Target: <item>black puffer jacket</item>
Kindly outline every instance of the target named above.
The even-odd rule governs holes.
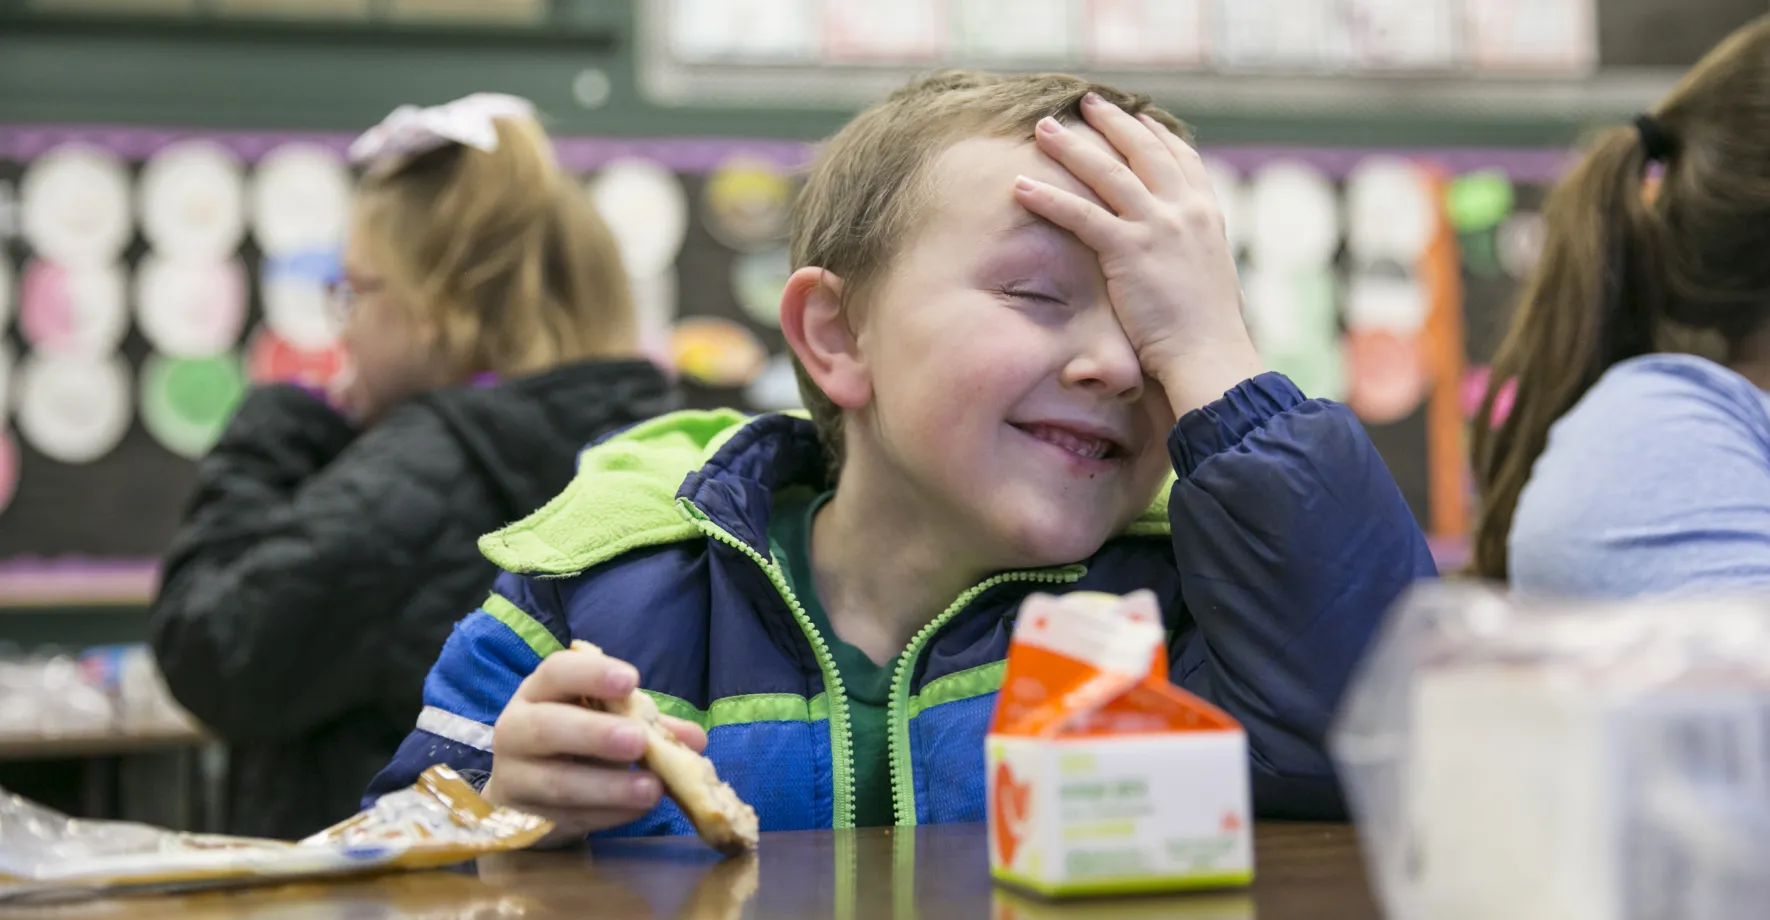
[[[402,405],[360,435],[323,403],[296,387],[259,388],[248,396],[212,453],[202,461],[189,513],[167,556],[163,583],[151,614],[153,647],[173,694],[231,746],[228,832],[286,839],[302,837],[354,813],[369,779],[387,762],[418,716],[423,681],[455,622],[484,600],[495,570],[476,550],[477,537],[531,512],[563,489],[574,473],[577,451],[600,435],[674,408],[672,390],[656,368],[642,362],[581,363],[490,387],[441,389]]]

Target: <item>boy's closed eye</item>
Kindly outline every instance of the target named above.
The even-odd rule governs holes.
[[[1019,301],[1056,306],[1068,306],[1068,298],[1060,292],[1050,288],[1021,283],[1000,286],[996,292],[1006,298]]]

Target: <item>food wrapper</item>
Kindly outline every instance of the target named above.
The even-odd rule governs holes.
[[[488,803],[454,771],[440,764],[425,771],[414,786],[382,797],[372,808],[298,843],[173,832],[136,823],[77,820],[13,795],[0,798],[0,904],[152,890],[181,890],[450,865],[487,854],[529,847],[552,829],[551,821]]]
[[[1398,920],[1735,920],[1763,917],[1770,900],[1770,600],[1670,600],[1602,606],[1523,601],[1472,583],[1434,583],[1415,588],[1398,606],[1349,689],[1329,741],[1388,917]]]
[[[1164,635],[1154,594],[1142,591],[1123,597],[1089,592],[1029,596],[1020,610],[986,747],[991,872],[998,880],[1048,896],[1115,894],[1246,885],[1253,872],[1246,735],[1226,713],[1170,683]]]

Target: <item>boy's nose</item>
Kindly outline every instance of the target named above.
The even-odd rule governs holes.
[[[1098,311],[1085,322],[1076,324],[1074,331],[1076,349],[1063,371],[1063,384],[1093,391],[1104,396],[1133,400],[1140,397],[1145,380],[1141,365],[1135,350],[1112,312],[1108,310]]]

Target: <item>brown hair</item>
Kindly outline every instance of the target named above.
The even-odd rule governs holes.
[[[410,294],[442,360],[457,378],[485,371],[513,377],[577,360],[635,353],[637,332],[630,292],[615,239],[574,177],[558,168],[545,130],[531,118],[500,118],[495,123],[499,144],[492,152],[455,144],[421,155],[392,169],[366,177],[359,193],[358,215],[367,237],[385,260],[390,278]]]
[[[1081,123],[1080,101],[1091,91],[1132,114],[1146,113],[1190,142],[1186,127],[1146,97],[1064,74],[1011,76],[951,69],[919,78],[859,114],[823,145],[793,205],[790,251],[793,269],[814,265],[841,277],[843,308],[864,303],[864,293],[877,283],[931,204],[927,165],[954,142],[974,137],[1023,137],[1030,142],[1035,124],[1048,115],[1068,124]],[[826,450],[831,481],[838,477],[843,458],[843,414],[795,362],[800,390]]]
[[[1707,351],[1704,340],[1719,339],[1729,348],[1760,325],[1770,301],[1770,16],[1736,31],[1701,60],[1653,111],[1644,127],[1618,126],[1596,133],[1579,163],[1554,187],[1545,205],[1547,232],[1541,259],[1494,360],[1487,391],[1474,423],[1472,455],[1476,485],[1484,503],[1475,538],[1473,572],[1485,578],[1507,578],[1507,542],[1518,500],[1553,426],[1613,364],[1653,351]],[[1652,195],[1645,188],[1648,142],[1669,147],[1658,165],[1664,170]],[[1503,388],[1515,379],[1515,406],[1494,426],[1494,407]]]

